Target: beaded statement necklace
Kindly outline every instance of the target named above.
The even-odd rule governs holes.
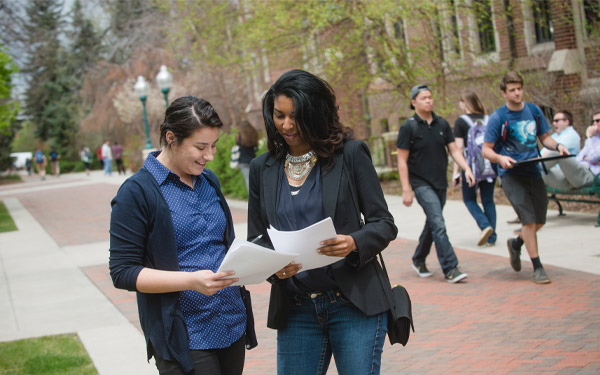
[[[287,153],[285,162],[284,167],[285,167],[286,175],[291,179],[295,181],[300,181],[304,179],[309,173],[317,162],[318,158],[314,151],[311,150],[307,153],[303,155],[297,156],[293,156]]]

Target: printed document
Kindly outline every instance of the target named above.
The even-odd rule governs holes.
[[[236,272],[232,278],[239,278],[238,282],[231,285],[245,285],[258,284],[264,281],[273,274],[291,262],[299,254],[277,252],[253,243],[235,238],[232,244],[221,264],[218,271],[230,271],[232,270]]]
[[[322,255],[317,253],[317,249],[321,247],[320,242],[328,239],[332,239],[337,237],[335,229],[331,218],[329,217],[321,221],[301,230],[295,231],[279,231],[271,227],[267,229],[269,236],[274,247],[278,253],[291,254],[299,254],[294,258],[294,262],[302,265],[300,272],[329,265],[344,258]]]

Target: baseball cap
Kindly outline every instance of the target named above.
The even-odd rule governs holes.
[[[410,99],[413,100],[415,99],[420,92],[425,91],[430,91],[431,93],[431,89],[426,85],[422,84],[418,85],[413,86],[410,92]],[[411,102],[410,107],[410,108],[414,110],[415,109]]]

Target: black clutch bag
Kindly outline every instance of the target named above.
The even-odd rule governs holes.
[[[409,340],[411,327],[414,333],[414,327],[412,321],[412,308],[410,298],[405,288],[400,285],[397,285],[392,288],[391,309],[388,313],[388,336],[390,344],[401,343],[404,347]]]
[[[405,347],[410,337],[410,329],[414,332],[414,328],[412,316],[412,306],[409,294],[403,286],[397,285],[391,288],[388,274],[381,254],[379,254],[380,260],[385,275],[386,283],[380,278],[386,297],[390,306],[388,313],[388,320],[387,324],[388,332],[388,338],[391,344],[400,343]]]

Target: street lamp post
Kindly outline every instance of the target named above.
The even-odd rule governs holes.
[[[148,94],[149,88],[148,84],[142,76],[138,76],[137,80],[134,87],[134,91],[138,96],[142,103],[143,107],[144,119],[146,138],[147,143],[145,149],[153,149],[151,142],[149,134],[149,129],[146,110],[146,99]]]
[[[168,94],[170,89],[172,85],[173,78],[167,69],[166,65],[161,65],[159,73],[157,74],[156,79],[158,85],[164,96],[167,109],[169,105],[168,100]]]

